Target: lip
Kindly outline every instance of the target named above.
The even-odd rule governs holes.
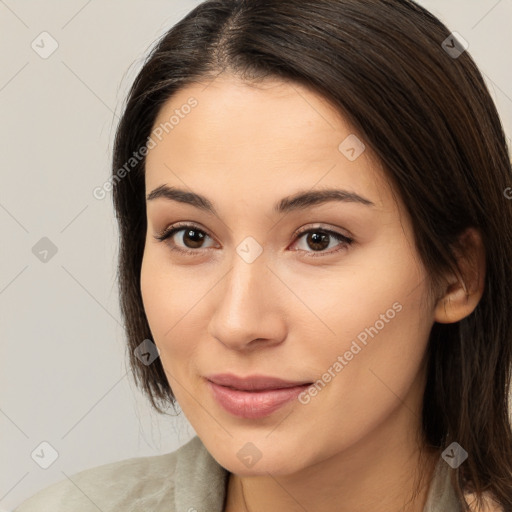
[[[268,416],[297,397],[301,392],[312,384],[311,382],[297,381],[286,381],[278,378],[260,375],[244,377],[239,377],[232,374],[218,374],[206,377],[207,384],[212,392],[213,398],[228,412],[241,418],[255,419]]]

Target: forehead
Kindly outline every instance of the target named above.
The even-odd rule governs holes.
[[[150,191],[163,184],[186,185],[202,191],[237,192],[237,198],[250,197],[263,199],[263,192],[268,201],[273,202],[283,195],[297,189],[320,187],[342,187],[369,197],[379,207],[388,207],[393,200],[381,167],[369,144],[325,98],[299,84],[272,80],[251,84],[227,74],[207,83],[195,83],[180,90],[162,106],[154,123],[152,137],[155,143],[146,158],[146,190]]]

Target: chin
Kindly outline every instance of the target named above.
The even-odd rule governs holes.
[[[267,433],[260,436],[253,436],[249,435],[231,437],[220,442],[206,438],[202,441],[210,453],[218,463],[232,473],[243,476],[255,476],[271,474],[275,476],[293,474],[308,465],[303,452],[301,458],[297,457],[298,447],[304,443],[291,440],[289,436],[281,436],[288,438],[290,445],[283,444],[279,434],[266,437]]]

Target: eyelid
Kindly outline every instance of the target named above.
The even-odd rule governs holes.
[[[191,227],[203,232],[213,239],[213,238],[206,229],[191,221],[180,221],[182,222],[177,222],[169,225],[165,227],[162,231],[158,232],[154,237],[161,241],[168,236],[171,231],[182,229],[189,227]]]
[[[355,240],[355,236],[351,232],[346,229],[344,229],[337,227],[326,227],[326,225],[321,223],[313,223],[313,225],[307,225],[309,226],[299,228],[293,235],[298,236],[308,232],[316,230],[338,235],[342,236],[353,241]],[[340,231],[344,231],[346,233],[338,232]]]

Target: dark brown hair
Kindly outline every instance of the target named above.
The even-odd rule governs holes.
[[[118,172],[137,150],[145,146],[160,108],[174,93],[195,81],[206,82],[224,71],[255,83],[269,76],[307,86],[331,102],[363,136],[382,163],[387,176],[411,215],[417,249],[434,286],[447,271],[457,271],[456,249],[459,235],[470,226],[481,232],[486,252],[486,276],[483,296],[473,313],[458,323],[433,325],[428,347],[428,368],[422,419],[425,443],[440,452],[455,440],[470,456],[455,472],[454,483],[461,502],[468,509],[460,490],[486,491],[508,511],[512,510],[512,438],[508,404],[512,357],[512,203],[503,193],[512,183],[512,171],[502,124],[484,81],[468,51],[451,55],[444,44],[451,31],[427,10],[408,0],[208,0],[199,5],[162,37],[147,58],[130,91],[114,144],[113,172],[116,177],[113,198],[120,229],[119,280],[122,307],[134,376],[158,412],[175,401],[159,358],[147,367],[134,356],[134,350],[145,338],[152,338],[141,299],[140,276],[146,229],[144,158],[120,180]]]

